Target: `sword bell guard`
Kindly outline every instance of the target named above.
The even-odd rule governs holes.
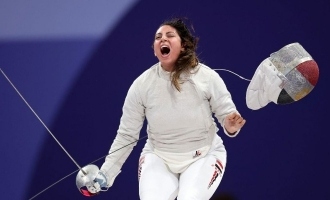
[[[97,195],[100,192],[96,193],[92,191],[95,191],[93,190],[94,180],[98,173],[99,169],[96,165],[90,164],[85,166],[78,172],[78,173],[76,177],[76,184],[78,189],[84,196],[88,196],[88,197]],[[84,173],[85,171],[86,173],[86,174]]]

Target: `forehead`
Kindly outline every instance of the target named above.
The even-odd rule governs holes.
[[[160,27],[159,27],[157,31],[156,30],[156,34],[163,34],[169,32],[173,32],[177,33],[176,29],[173,27],[169,25],[164,25]]]

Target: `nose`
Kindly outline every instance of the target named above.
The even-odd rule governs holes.
[[[168,41],[166,37],[162,37],[161,40],[161,41],[165,42],[163,41]]]

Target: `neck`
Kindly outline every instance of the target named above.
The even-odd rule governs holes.
[[[161,64],[161,66],[163,69],[164,70],[169,72],[173,71],[174,67],[175,66],[165,65]]]

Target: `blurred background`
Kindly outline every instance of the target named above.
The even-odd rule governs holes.
[[[273,200],[298,199],[329,199],[330,193],[330,167],[328,142],[330,138],[327,128],[328,123],[329,101],[326,76],[329,72],[329,36],[330,2],[325,0],[305,1],[294,0],[290,1],[278,0],[268,1],[256,0],[248,1],[226,0],[220,1],[208,0],[204,1],[174,0],[163,1],[143,0],[100,0],[96,1],[78,0],[65,1],[33,0],[2,0],[0,4],[0,67],[6,74],[63,146],[81,167],[93,162],[100,167],[116,134],[121,114],[121,110],[128,88],[137,76],[157,62],[151,46],[155,32],[162,21],[172,17],[188,17],[195,28],[195,35],[200,38],[198,53],[201,61],[214,69],[219,68],[230,70],[250,80],[258,65],[272,53],[293,42],[299,42],[312,56],[318,64],[320,73],[318,83],[311,93],[299,101],[283,106],[272,103],[261,109],[254,111],[247,108],[245,101],[246,90],[249,82],[225,71],[218,71],[228,87],[239,111],[247,120],[247,124],[236,138],[229,138],[222,131],[218,133],[223,139],[228,152],[228,162],[225,175],[213,199],[234,199],[238,200],[261,199]],[[4,76],[0,75],[0,119],[1,199],[87,199],[78,190],[75,183],[78,168],[60,147],[11,86]],[[139,155],[146,140],[142,139],[136,146],[124,166],[113,187],[92,199],[121,199],[126,200],[139,199],[137,172]],[[139,136],[146,136],[145,126]]]

